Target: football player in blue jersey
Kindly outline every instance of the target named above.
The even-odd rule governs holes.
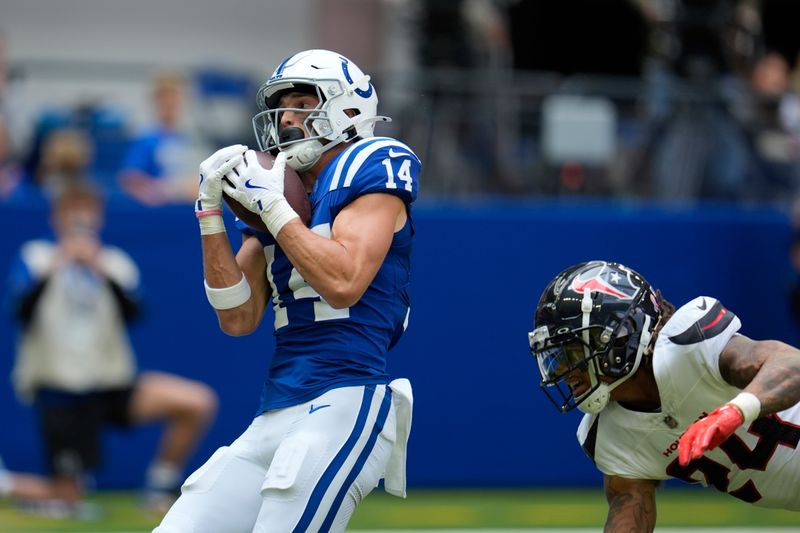
[[[160,532],[238,532],[343,531],[358,504],[383,478],[385,491],[405,497],[405,451],[411,420],[412,393],[408,379],[389,380],[386,355],[404,333],[409,317],[410,254],[413,231],[410,207],[418,192],[420,161],[409,147],[393,138],[372,136],[375,123],[389,119],[377,115],[377,95],[369,77],[344,56],[327,50],[308,50],[283,60],[257,94],[260,111],[253,119],[259,150],[279,152],[271,170],[259,166],[255,152],[240,144],[221,149],[200,165],[200,193],[195,207],[201,230],[206,291],[222,330],[234,336],[256,332],[271,297],[276,344],[255,420],[235,442],[218,450],[208,462],[186,480],[181,496],[155,531]],[[261,216],[269,232],[263,233],[236,222],[244,240],[234,256],[221,217],[222,191]],[[308,192],[311,208],[310,227],[305,226],[283,195],[284,169],[287,164],[299,173]]]

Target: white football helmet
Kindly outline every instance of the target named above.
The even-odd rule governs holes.
[[[287,153],[287,164],[296,170],[303,171],[313,166],[324,152],[341,143],[357,138],[372,137],[375,121],[390,121],[389,117],[377,116],[378,97],[369,76],[364,74],[360,68],[343,56],[331,51],[317,49],[300,52],[284,60],[257,92],[257,102],[260,112],[253,117],[253,127],[261,151],[278,149]],[[316,109],[278,108],[280,98],[285,92],[308,92],[320,99]],[[286,111],[306,113],[304,137],[300,137],[297,129],[288,129],[284,132],[280,131],[280,116]]]

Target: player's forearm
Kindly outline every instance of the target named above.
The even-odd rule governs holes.
[[[744,390],[755,394],[761,403],[761,414],[765,415],[781,411],[794,405],[800,401],[800,351],[793,347],[778,341],[763,341],[758,344],[757,350],[763,350],[768,352],[764,358],[764,363]]]
[[[206,284],[213,289],[231,287],[236,285],[242,281],[243,273],[233,254],[225,232],[202,236],[203,269]],[[215,309],[218,319],[220,329],[229,335],[238,336],[250,333],[257,327],[261,316],[257,309],[257,300],[251,296],[247,301],[235,307],[228,309]]]
[[[256,330],[261,320],[261,313],[258,311],[256,303],[251,299],[246,303],[234,308],[225,310],[215,310],[217,315],[220,329],[229,336],[241,336],[250,334]]]
[[[308,230],[298,219],[285,225],[279,234],[277,240],[282,249],[306,282],[330,305],[335,308],[342,308],[350,306],[357,302],[364,292],[371,279],[367,274],[359,269],[359,263],[340,242],[318,235]]]
[[[219,288],[231,286],[239,282],[242,277],[242,272],[233,254],[227,236],[225,232],[201,236],[202,244],[203,268],[205,280],[210,287]]]

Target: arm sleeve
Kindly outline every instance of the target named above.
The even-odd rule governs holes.
[[[106,279],[112,291],[123,317],[127,321],[133,320],[141,316],[143,308],[140,295],[140,275],[138,267],[130,256],[123,250],[114,246],[105,246],[101,254],[101,262]]]
[[[125,321],[131,321],[140,317],[142,313],[142,305],[138,298],[131,292],[125,291],[123,287],[110,278],[106,278],[112,291]]]
[[[32,318],[49,279],[49,266],[52,260],[52,246],[42,241],[31,241],[23,245],[12,264],[7,283],[7,288],[4,305],[9,315],[27,326]]]
[[[15,300],[15,304],[12,310],[13,316],[21,322],[26,328],[32,319],[43,292],[50,278],[48,277],[38,281],[30,287],[29,291],[18,296]]]

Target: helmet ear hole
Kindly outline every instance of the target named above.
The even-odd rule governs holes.
[[[630,339],[628,335],[617,337],[609,348],[604,358],[605,362],[603,370],[606,375],[616,378],[625,375],[629,369],[630,358],[628,356],[627,352],[629,348]]]

